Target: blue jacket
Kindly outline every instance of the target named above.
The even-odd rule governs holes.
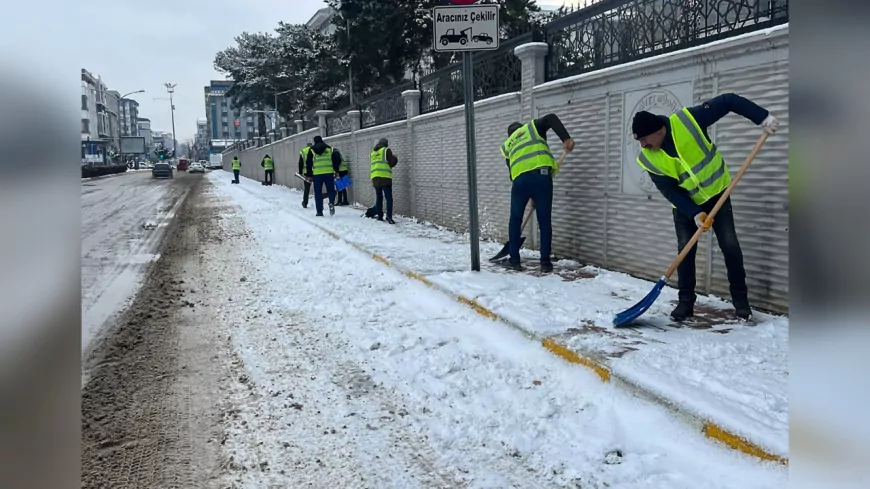
[[[733,93],[728,93],[718,96],[700,105],[687,108],[702,130],[705,137],[709,140],[708,128],[730,113],[739,114],[759,126],[768,115],[768,111],[749,100]],[[650,178],[662,195],[684,215],[691,219],[703,210],[692,201],[687,191],[679,186],[679,182],[671,177],[649,174]],[[666,123],[667,133],[661,148],[671,157],[677,157],[677,153],[670,129],[670,125]]]

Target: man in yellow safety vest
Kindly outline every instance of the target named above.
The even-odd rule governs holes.
[[[726,93],[697,106],[685,108],[668,117],[642,111],[633,116],[632,131],[642,147],[637,162],[647,173],[660,192],[674,206],[673,213],[679,251],[688,243],[699,227],[706,231],[712,225],[724,257],[733,305],[738,318],[749,319],[751,314],[742,253],[737,237],[732,206],[729,197],[712,221],[707,216],[731,181],[731,176],[719,151],[708,135],[708,128],[731,112],[745,117],[772,135],[780,122],[765,109],[744,98],[732,93]],[[670,316],[680,322],[693,315],[696,279],[695,268],[696,244],[678,267],[679,303]]]
[[[270,156],[266,154],[261,162],[261,166],[264,168],[265,172],[264,182],[261,183],[266,186],[272,186],[274,179],[274,162]]]
[[[316,216],[323,217],[323,187],[326,187],[329,203],[330,214],[335,215],[335,184],[334,179],[338,174],[341,161],[341,155],[324,142],[320,136],[316,136],[312,147],[307,156],[306,165],[306,176],[314,185]]]
[[[373,218],[376,214],[378,220],[384,221],[384,200],[386,200],[386,221],[390,224],[395,224],[393,217],[393,203],[392,184],[393,168],[398,164],[398,159],[392,152],[388,145],[388,140],[385,138],[381,138],[374,147],[370,155],[371,164],[370,171],[370,176],[374,187],[376,191],[376,202],[375,207],[367,211],[366,215]]]
[[[509,169],[512,182],[511,195],[511,208],[509,226],[509,267],[516,270],[521,270],[520,251],[521,225],[524,212],[529,200],[533,200],[541,238],[540,247],[540,264],[542,272],[550,272],[554,269],[551,260],[552,227],[551,220],[553,193],[553,178],[558,170],[558,163],[551,153],[547,140],[547,133],[551,128],[563,143],[564,150],[569,153],[574,147],[574,142],[558,117],[553,113],[524,124],[515,121],[508,128],[508,140],[499,148]]]
[[[238,157],[234,155],[232,162],[232,170],[234,175],[234,179],[231,183],[239,184],[239,176],[241,164]]]

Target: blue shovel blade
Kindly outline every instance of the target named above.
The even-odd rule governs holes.
[[[639,302],[627,310],[616,315],[613,321],[614,326],[617,327],[623,326],[633,321],[639,317],[651,307],[660,294],[667,281],[663,278],[658,281],[650,292]]]

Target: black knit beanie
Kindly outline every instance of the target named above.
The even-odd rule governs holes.
[[[632,123],[632,131],[637,139],[645,137],[655,132],[664,127],[665,123],[662,118],[652,113],[645,111],[640,111],[634,115]]]

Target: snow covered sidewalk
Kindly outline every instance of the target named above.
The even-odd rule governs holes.
[[[302,322],[336,338],[335,345],[372,368],[362,377],[395,390],[407,412],[417,409],[410,421],[423,430],[436,453],[436,466],[477,487],[523,485],[523,479],[497,479],[512,467],[506,456],[534,476],[532,487],[546,477],[547,485],[582,480],[597,487],[605,481],[612,487],[776,487],[784,484],[784,472],[711,444],[663,410],[597,381],[593,374],[571,367],[521,335],[380,264],[314,227],[313,222],[425,276],[430,280],[478,302],[541,336],[559,334],[578,327],[576,319],[587,319],[587,333],[610,321],[611,311],[626,307],[626,300],[610,296],[610,290],[649,289],[648,283],[558,263],[565,275],[594,277],[575,281],[488,270],[478,274],[466,273],[467,244],[453,234],[401,219],[396,227],[360,218],[360,211],[339,208],[335,217],[314,218],[312,209],[302,210],[297,192],[244,179],[241,185],[230,185],[225,173],[216,172],[208,176],[220,193],[232,199],[255,236],[258,250],[243,250],[270,264],[266,271],[276,288],[270,308],[297,311]],[[677,341],[654,345],[662,352],[644,361],[644,347],[611,359],[613,366],[681,369],[657,374],[662,378],[669,376],[691,401],[708,383],[692,371],[705,366],[688,363]],[[288,344],[276,349],[261,344],[245,363],[261,363],[260,372],[274,383]],[[680,341],[691,342],[695,336],[731,338],[736,328],[726,336],[695,331],[659,332],[655,334],[681,336]],[[603,463],[605,454],[617,448],[626,456],[618,467]],[[622,346],[638,340],[615,341],[602,331],[599,342]],[[484,257],[496,252],[501,245],[483,245]],[[537,311],[525,311],[521,304],[536,304]],[[712,391],[708,402],[725,411],[718,403]],[[673,357],[674,365],[663,363],[661,356]],[[759,403],[750,393],[743,400]],[[721,389],[736,387],[729,381]],[[268,335],[281,334],[270,328]]]

